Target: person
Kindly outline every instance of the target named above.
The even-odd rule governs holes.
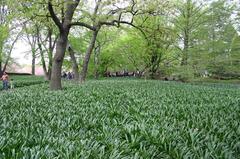
[[[12,78],[10,81],[10,89],[14,89],[14,82]]]
[[[65,71],[62,73],[62,78],[65,79],[67,78],[67,75]]]
[[[3,89],[6,90],[8,89],[9,76],[8,75],[6,72],[4,72],[2,77],[1,78],[2,82],[3,80]]]
[[[72,79],[72,75],[71,72],[68,72],[67,77],[68,80],[71,80]]]

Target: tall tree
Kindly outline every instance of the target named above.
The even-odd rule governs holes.
[[[189,54],[189,49],[194,46],[191,45],[193,45],[192,41],[194,41],[194,33],[205,21],[204,17],[203,19],[204,14],[208,11],[205,8],[206,5],[202,3],[196,2],[198,1],[188,0],[183,0],[185,1],[181,1],[177,2],[176,14],[177,16],[175,19],[174,23],[178,31],[178,35],[180,44],[183,45],[182,49],[181,65],[186,65],[188,64]]]
[[[58,28],[59,32],[59,37],[56,44],[56,52],[53,59],[52,74],[51,73],[50,89],[53,90],[58,90],[62,88],[61,81],[61,73],[63,61],[65,53],[67,46],[68,40],[68,36],[71,26],[73,15],[78,5],[80,0],[68,1],[65,5],[66,9],[65,11],[63,7],[62,9],[64,13],[62,15],[62,23],[60,20],[57,16],[57,15],[54,11],[52,1],[50,0],[48,2],[48,9],[50,13],[51,17]]]

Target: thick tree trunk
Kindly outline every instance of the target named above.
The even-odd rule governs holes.
[[[79,81],[79,69],[75,55],[75,53],[73,49],[72,50],[71,46],[69,46],[68,49],[71,59],[72,64],[72,68],[74,75],[74,79],[75,81]]]
[[[58,90],[62,89],[61,80],[61,74],[62,66],[64,58],[67,45],[68,39],[67,41],[68,33],[64,32],[62,33],[61,33],[56,45],[56,53],[53,59],[53,64],[51,74],[50,89],[53,90]]]
[[[86,80],[87,70],[88,70],[88,66],[92,51],[93,51],[95,44],[97,38],[98,32],[100,28],[99,28],[97,29],[95,30],[97,31],[93,31],[93,33],[90,43],[86,52],[85,57],[83,63],[83,67],[81,72],[80,81],[83,82]]]
[[[62,89],[61,80],[61,76],[62,66],[64,58],[68,40],[68,37],[69,31],[71,27],[71,23],[73,16],[74,13],[80,1],[81,0],[69,1],[65,1],[71,3],[66,3],[66,8],[65,12],[63,7],[62,9],[63,11],[62,14],[62,18],[63,16],[62,23],[55,13],[52,5],[51,0],[48,0],[48,9],[51,17],[54,22],[58,28],[59,30],[59,35],[60,35],[57,41],[56,48],[56,52],[53,59],[53,64],[51,74],[50,89],[53,90],[58,90]]]

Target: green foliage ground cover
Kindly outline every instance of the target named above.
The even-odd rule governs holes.
[[[13,83],[14,87],[15,88],[28,86],[33,85],[44,83],[47,81],[45,81],[43,76],[33,76],[17,75],[13,75],[15,76],[10,76],[10,83]],[[0,85],[0,90],[2,89],[2,85]]]
[[[50,92],[46,84],[43,84],[25,87],[6,92],[0,94],[0,158],[96,158],[186,158],[238,158],[240,153],[240,91],[238,87],[212,87],[168,82],[118,79],[116,80],[110,80],[90,81],[80,86],[65,83],[65,89],[61,91]]]

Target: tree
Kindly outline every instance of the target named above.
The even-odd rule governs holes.
[[[52,1],[50,0],[48,2],[48,9],[50,13],[51,17],[58,28],[59,32],[59,37],[56,44],[56,52],[54,56],[52,70],[50,85],[50,89],[53,90],[58,90],[62,88],[61,81],[61,73],[63,61],[65,53],[67,46],[68,40],[68,36],[71,26],[73,15],[79,3],[79,0],[72,1],[68,1],[65,5],[66,5],[66,9],[64,13],[62,15],[63,17],[61,22],[54,11],[52,3]]]
[[[186,65],[188,64],[189,54],[189,49],[193,47],[194,36],[194,32],[202,25],[204,24],[205,20],[203,17],[208,10],[204,4],[200,3],[200,5],[197,1],[189,0],[184,0],[184,2],[182,1],[177,2],[176,15],[177,15],[174,21],[174,24],[178,33],[179,41],[183,46],[182,50],[181,65]]]
[[[5,40],[8,38],[9,33],[9,29],[8,25],[9,21],[8,20],[9,12],[8,3],[7,3],[4,1],[0,1],[0,77],[1,77],[3,72],[2,70],[3,54],[3,49]]]
[[[31,48],[32,62],[32,71],[31,69],[32,75],[35,75],[35,70],[36,60],[37,44],[37,36],[36,31],[32,30],[32,27],[34,30],[34,27],[32,26],[28,26],[26,25],[22,27],[24,28],[26,35],[27,41]]]
[[[11,54],[15,44],[21,35],[22,31],[21,32],[21,28],[19,28],[19,25],[21,25],[21,22],[20,24],[14,21],[15,16],[17,17],[15,13],[14,15],[15,8],[14,8],[11,0],[7,1],[5,1],[1,0],[0,3],[0,77],[1,77],[3,72],[5,72],[8,65],[11,59]]]
[[[231,52],[231,48],[234,40],[237,34],[237,32],[234,26],[231,18],[233,11],[234,7],[230,4],[226,3],[226,1],[218,1],[210,4],[209,8],[209,12],[205,13],[204,19],[206,20],[204,25],[199,28],[196,33],[197,38],[196,38],[194,46],[192,50],[199,53],[197,58],[195,54],[192,58],[193,63],[194,61],[194,67],[201,66],[200,72],[204,72],[206,71],[218,78],[225,75],[227,71],[226,66],[228,65],[226,61],[229,61]]]

